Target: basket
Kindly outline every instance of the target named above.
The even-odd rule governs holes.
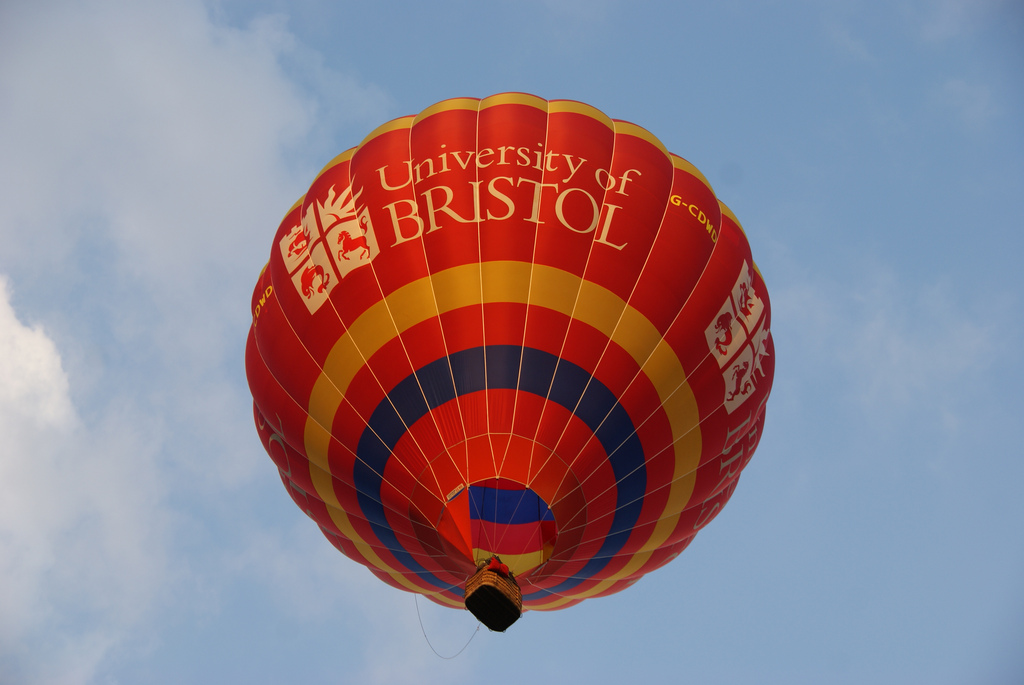
[[[522,592],[511,573],[505,575],[499,570],[483,565],[467,581],[465,591],[465,607],[491,631],[503,632],[520,618],[522,613]]]

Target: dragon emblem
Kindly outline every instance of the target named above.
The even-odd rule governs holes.
[[[714,345],[719,355],[723,355],[727,354],[729,346],[732,344],[733,338],[731,327],[732,326],[733,316],[730,312],[725,312],[718,317],[715,324],[716,337]]]
[[[302,294],[308,299],[313,297],[315,291],[313,291],[315,279],[319,279],[319,285],[316,290],[317,293],[322,293],[326,290],[330,280],[329,275],[325,274],[323,267],[319,265],[307,265],[301,276],[301,284]]]

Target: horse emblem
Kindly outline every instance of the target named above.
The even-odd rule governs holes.
[[[365,235],[353,236],[348,231],[340,231],[337,238],[337,242],[339,246],[338,253],[338,257],[347,261],[350,259],[349,255],[358,252],[356,259],[360,260],[369,256],[369,249]]]

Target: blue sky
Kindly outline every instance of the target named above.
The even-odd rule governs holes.
[[[500,2],[62,2],[11,0],[0,6],[0,548],[0,683],[338,682],[379,683],[477,683],[482,678],[603,683],[655,678],[708,683],[1018,683],[1024,680],[1024,510],[1020,388],[1024,384],[1019,265],[1024,245],[1024,7],[1011,0],[786,1],[694,3],[585,0]],[[743,223],[772,298],[777,367],[764,438],[727,509],[679,559],[624,593],[555,613],[531,613],[505,635],[478,632],[471,616],[418,602],[423,622],[436,651],[459,658],[439,660],[423,638],[413,596],[387,587],[333,549],[287,497],[255,434],[242,360],[251,292],[279,220],[324,163],[385,121],[458,95],[480,97],[511,90],[582,101],[647,128],[700,168]]]

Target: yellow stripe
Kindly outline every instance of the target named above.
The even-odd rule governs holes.
[[[501,302],[514,302],[518,303],[527,302],[530,292],[531,274],[530,265],[522,262],[508,261],[488,262],[482,265],[481,271],[483,294],[483,301],[490,303]],[[475,300],[479,301],[480,296],[477,292]]]
[[[614,128],[616,135],[629,135],[644,140],[660,150],[665,156],[670,158],[670,154],[662,142],[653,134],[649,131],[635,124],[617,119],[614,123]]]
[[[610,291],[590,281],[584,281],[580,284],[578,299],[575,309],[572,313],[573,317],[586,323],[602,332],[608,338],[613,338],[621,314],[626,306],[626,302]],[[653,331],[658,339],[662,338],[641,314],[639,318],[648,324],[648,333]],[[637,360],[639,366],[643,360]]]
[[[541,265],[536,265],[531,274],[531,287],[529,304],[544,307],[561,313],[571,317],[582,278],[565,271]],[[519,263],[520,267],[526,269],[530,268],[529,264]]]
[[[719,204],[723,214],[729,217],[734,222],[744,235],[745,238],[746,236],[745,230],[736,216],[729,207],[719,200]],[[764,278],[757,264],[752,259],[752,267],[757,274],[764,280]]]
[[[379,136],[392,131],[410,128],[415,117],[411,115],[398,118],[384,124],[375,129],[370,134],[365,137],[358,147],[362,147],[370,141]]]
[[[736,216],[728,206],[719,199],[719,204],[723,215],[728,216],[737,226],[746,237],[745,232],[740,222]]]
[[[297,200],[285,214],[282,219],[282,223],[287,216],[291,214],[294,210],[302,205],[306,196],[304,195]]]
[[[710,183],[700,170],[694,165],[687,160],[673,153],[670,153],[674,167],[692,175],[702,182],[708,189],[710,193],[715,194]]]
[[[311,398],[310,415],[306,421],[304,432],[304,445],[307,458],[311,463],[325,470],[329,470],[328,457],[328,451],[331,439],[330,433],[324,426],[330,426],[332,421],[323,422],[313,417],[312,412],[317,411],[317,407],[331,406],[330,401],[326,401],[321,398]],[[331,495],[320,492],[319,486],[317,490],[321,499],[326,502]],[[317,412],[318,416],[322,417],[324,412]],[[340,404],[340,400],[335,406],[335,411]],[[320,402],[315,407],[313,401]],[[316,385],[320,385],[319,379]]]
[[[438,592],[428,592],[420,591],[420,593],[431,598],[434,601],[440,602],[449,607],[459,609],[465,609],[464,601],[460,599],[456,600],[448,597]]]
[[[480,109],[507,104],[514,104],[531,106],[546,112],[548,108],[547,101],[539,97],[525,93],[499,93],[483,99],[480,104]]]
[[[387,300],[381,300],[373,305],[352,323],[343,337],[348,337],[354,346],[358,348],[357,357],[353,358],[347,345],[337,351],[347,356],[343,359],[339,359],[334,348],[326,361],[331,364],[330,368],[325,364],[325,372],[334,380],[334,368],[339,365],[345,368],[344,381],[337,387],[344,393],[355,374],[361,366],[359,358],[368,359],[385,345],[399,334],[390,313]],[[401,296],[397,293],[393,297]]]
[[[467,110],[476,111],[479,107],[480,100],[476,98],[452,98],[435,104],[421,111],[414,119],[413,125],[435,114],[447,111],[458,110]]]
[[[685,373],[677,357],[668,344],[661,339],[642,370],[655,386],[671,427],[675,457],[675,466],[666,511],[681,511],[689,500],[692,493],[702,448],[699,412],[695,397],[685,378]]]
[[[434,289],[429,278],[423,278],[400,288],[386,299],[387,304],[393,324],[392,329],[394,333],[384,341],[385,343],[400,332],[404,332],[416,325],[428,319],[436,318],[438,314],[433,293]]]
[[[596,121],[603,124],[613,131],[615,128],[615,122],[602,111],[592,106],[581,102],[570,100],[553,100],[548,103],[549,113],[566,112],[578,113],[587,116]]]
[[[343,162],[350,160],[357,148],[350,148],[335,157],[323,167],[319,173],[316,176],[311,186],[321,177],[332,168]],[[301,204],[303,200],[301,200],[296,204]]]
[[[435,274],[431,278],[437,311],[443,313],[469,306],[479,305],[481,301],[481,270],[479,265],[474,264],[457,267]]]

